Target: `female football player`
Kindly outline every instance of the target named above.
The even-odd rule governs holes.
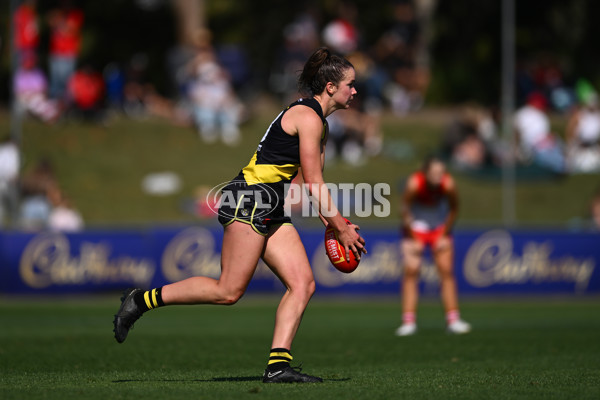
[[[414,173],[408,179],[402,199],[401,211],[403,238],[401,246],[404,266],[402,289],[402,300],[403,306],[402,325],[394,332],[399,336],[406,336],[415,334],[417,330],[416,318],[419,272],[425,248],[430,246],[441,282],[441,299],[446,312],[447,332],[457,334],[468,333],[471,328],[469,324],[460,319],[457,291],[453,268],[454,247],[451,232],[458,210],[457,190],[453,178],[446,171],[445,164],[439,159],[432,157],[426,160],[421,170]]]
[[[148,291],[140,289],[129,289],[124,293],[121,306],[114,320],[115,339],[120,343],[124,341],[132,325],[145,311],[164,305],[197,304],[215,304],[232,305],[242,297],[261,257],[287,289],[276,312],[273,338],[267,367],[263,376],[263,382],[322,382],[321,378],[300,373],[298,369],[290,367],[292,342],[300,324],[303,313],[315,289],[315,283],[306,252],[298,234],[289,217],[284,214],[285,185],[291,182],[301,166],[302,177],[319,209],[321,220],[334,228],[341,244],[359,259],[361,251],[366,253],[364,240],[357,232],[358,226],[347,224],[333,203],[323,179],[324,151],[328,134],[327,116],[337,110],[346,109],[356,94],[354,67],[345,59],[333,54],[326,48],[320,48],[313,53],[305,64],[298,81],[301,91],[308,95],[293,103],[278,115],[268,128],[251,160],[223,190],[218,218],[224,229],[221,260],[221,275],[219,279],[197,276]]]

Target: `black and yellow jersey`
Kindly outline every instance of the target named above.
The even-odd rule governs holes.
[[[282,127],[281,122],[284,115],[290,108],[300,105],[309,107],[314,110],[323,122],[323,132],[321,138],[322,141],[326,138],[328,129],[327,121],[323,115],[322,107],[317,100],[313,98],[303,98],[294,102],[281,112],[271,124],[262,138],[257,150],[251,159],[248,165],[241,170],[239,178],[243,177],[248,185],[261,184],[286,183],[291,182],[297,174],[300,165],[299,142],[299,137],[290,135],[285,132]]]
[[[313,98],[299,100],[293,103],[278,115],[268,128],[250,162],[241,170],[236,178],[228,183],[222,190],[222,195],[219,208],[219,222],[225,227],[236,221],[250,224],[254,230],[262,235],[267,235],[272,226],[292,223],[290,217],[285,214],[284,204],[286,196],[287,184],[291,182],[297,174],[300,166],[299,137],[289,135],[283,130],[281,123],[283,116],[290,108],[300,105],[312,108],[322,120],[323,124],[321,143],[326,139],[328,131],[328,125],[318,101]]]

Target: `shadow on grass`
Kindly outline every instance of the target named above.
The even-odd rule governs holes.
[[[111,381],[114,383],[120,383],[143,382],[249,382],[262,381],[262,377],[250,376],[244,377],[217,377],[209,379],[192,379],[188,380],[182,379],[125,379]],[[326,382],[338,382],[349,381],[351,378],[324,378],[323,381]]]
[[[217,377],[209,379],[128,379],[114,380],[113,383],[119,383],[142,382],[243,382],[260,381],[263,379],[260,377],[253,376],[249,377]]]

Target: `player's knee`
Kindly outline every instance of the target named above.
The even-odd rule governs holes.
[[[245,290],[241,289],[231,289],[224,292],[219,302],[220,304],[225,305],[232,305],[236,304],[243,295]]]
[[[439,278],[442,280],[446,280],[455,278],[454,277],[454,276],[452,268],[446,268],[442,269],[440,269],[438,270]]]
[[[314,279],[310,278],[305,280],[304,281],[301,286],[301,289],[302,293],[306,299],[310,299],[314,293],[316,289],[316,285]]]
[[[416,240],[404,240],[401,248],[402,254],[404,258],[415,259],[419,259],[422,257],[424,250],[424,245]]]
[[[409,265],[405,265],[404,268],[403,273],[405,278],[412,279],[418,278],[420,270],[421,269],[417,266]]]
[[[306,286],[306,295],[310,298],[314,294],[316,289],[316,285],[314,279],[310,279]]]
[[[304,301],[308,301],[314,293],[316,289],[316,285],[314,280],[312,277],[308,277],[294,283],[290,288],[292,292],[296,294],[297,296],[301,296]]]
[[[420,250],[419,242],[413,239],[404,239],[401,244],[401,249],[403,253],[413,253]]]
[[[438,239],[435,244],[434,248],[436,252],[441,252],[448,251],[452,249],[452,245],[453,243],[451,238],[446,236],[443,236]]]

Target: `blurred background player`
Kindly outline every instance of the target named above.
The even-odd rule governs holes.
[[[454,247],[451,232],[458,210],[458,199],[454,180],[446,170],[445,164],[438,158],[433,157],[426,159],[421,170],[412,174],[408,179],[402,199],[401,211],[403,238],[401,245],[404,267],[402,287],[402,325],[394,332],[398,336],[407,336],[417,333],[416,312],[418,297],[418,286],[419,274],[425,248],[430,247],[441,280],[441,296],[446,315],[447,331],[454,334],[463,334],[471,331],[471,326],[460,318],[456,283],[453,272]]]

